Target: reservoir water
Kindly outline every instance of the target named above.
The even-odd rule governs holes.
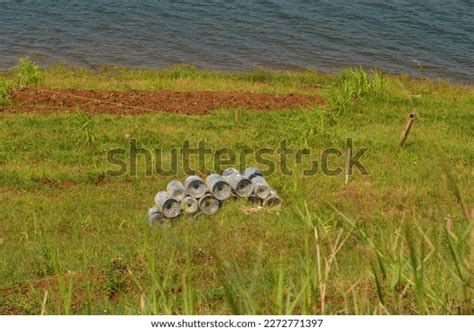
[[[27,55],[44,65],[62,61],[69,64],[95,68],[102,64],[145,67],[159,67],[179,63],[190,63],[202,68],[225,70],[243,70],[255,67],[279,69],[311,68],[322,71],[335,71],[342,67],[359,65],[379,68],[387,72],[412,74],[468,82],[474,81],[474,0],[430,0],[422,1],[396,0],[345,0],[312,1],[308,0],[240,1],[126,1],[84,0],[62,1],[44,0],[0,1],[0,69],[5,70],[14,65],[20,56]]]

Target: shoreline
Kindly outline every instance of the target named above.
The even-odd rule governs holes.
[[[254,72],[265,74],[303,73],[308,72],[323,75],[336,76],[346,70],[357,68],[361,68],[367,71],[379,71],[388,76],[399,77],[406,77],[417,80],[423,80],[438,83],[446,83],[456,85],[465,85],[470,86],[474,85],[474,77],[471,79],[465,79],[453,77],[445,77],[434,74],[427,74],[422,69],[414,70],[410,73],[406,72],[395,72],[381,68],[362,65],[358,65],[346,66],[342,64],[331,70],[326,70],[317,68],[293,66],[290,65],[281,67],[263,66],[258,65],[251,67],[239,69],[219,69],[202,67],[196,64],[190,63],[172,63],[162,66],[139,66],[129,65],[125,66],[105,63],[96,65],[75,65],[62,61],[45,64],[40,63],[41,69],[46,71],[50,70],[61,69],[88,71],[92,73],[99,73],[104,71],[113,70],[144,71],[159,72],[184,68],[191,69],[197,72],[205,72],[220,75],[234,75],[256,73]],[[0,69],[0,75],[8,75],[14,67]],[[32,61],[36,58],[32,56]]]

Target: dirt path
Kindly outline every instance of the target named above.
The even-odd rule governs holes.
[[[162,112],[188,114],[205,114],[220,108],[241,108],[258,111],[266,111],[305,106],[323,103],[323,97],[291,94],[275,94],[232,92],[182,92],[160,91],[134,91],[114,92],[91,90],[59,89],[25,88],[12,92],[12,106],[0,110],[0,112],[38,112],[51,113],[65,111],[73,111],[78,107],[85,111],[92,113],[133,114],[138,114],[154,112]]]

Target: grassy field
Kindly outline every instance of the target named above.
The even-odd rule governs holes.
[[[161,70],[147,70],[104,67],[95,71],[58,65],[41,71],[27,61],[12,71],[0,75],[0,104],[8,105],[10,92],[19,86],[38,85],[42,87],[113,90],[238,91],[277,93],[319,94],[327,100],[324,106],[269,112],[223,109],[206,116],[184,116],[160,113],[134,116],[89,115],[85,112],[51,114],[0,112],[0,314],[421,314],[473,314],[474,233],[472,224],[474,141],[474,87],[353,70],[335,76],[311,71],[225,73],[201,71],[189,66],[176,66]],[[228,202],[215,217],[181,218],[171,224],[150,228],[145,220],[155,192],[164,189],[169,179],[185,177],[180,167],[177,176],[146,175],[144,158],[139,158],[137,175],[108,176],[107,151],[117,147],[127,148],[132,138],[143,148],[169,151],[188,139],[194,147],[204,138],[211,149],[231,148],[238,156],[244,146],[278,148],[284,139],[292,149],[308,148],[316,159],[327,147],[345,150],[347,138],[352,138],[355,151],[368,148],[361,161],[369,174],[365,176],[356,171],[345,186],[344,175],[328,176],[320,172],[310,177],[301,175],[310,160],[298,164],[291,154],[288,164],[294,175],[288,176],[276,171],[268,175],[268,180],[279,192],[284,204],[280,210],[253,210],[240,201]],[[409,112],[417,112],[414,126],[403,149],[396,145]],[[344,166],[345,156],[331,158],[330,167]],[[215,167],[212,157],[206,160],[207,169]]]

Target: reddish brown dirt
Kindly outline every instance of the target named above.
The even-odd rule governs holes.
[[[65,111],[73,111],[78,107],[84,111],[92,113],[133,114],[160,112],[188,114],[206,114],[216,109],[223,108],[240,108],[258,111],[266,111],[314,105],[323,103],[323,97],[291,94],[275,94],[232,92],[182,92],[160,91],[134,91],[114,92],[91,90],[59,89],[23,88],[12,93],[12,106],[0,110],[4,112],[38,112],[51,113]]]

